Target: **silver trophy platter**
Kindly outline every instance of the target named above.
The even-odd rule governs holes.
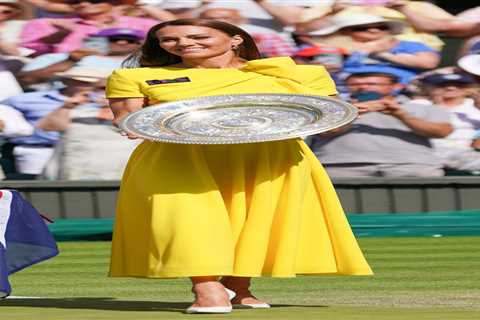
[[[153,105],[128,115],[123,120],[120,125],[121,129],[142,138],[153,141],[172,143],[193,144],[232,144],[249,143],[282,140],[302,137],[327,131],[347,124],[357,118],[357,111],[355,107],[347,103],[334,99],[318,96],[287,94],[239,94],[233,95],[210,96]]]

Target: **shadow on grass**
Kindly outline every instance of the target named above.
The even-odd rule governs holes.
[[[0,300],[0,306],[25,307],[51,308],[68,309],[83,309],[98,310],[121,311],[158,311],[183,312],[192,303],[182,302],[135,301],[123,300],[114,300],[111,298],[95,297],[97,298],[78,297],[80,298],[40,298],[30,299],[24,298]]]
[[[81,309],[98,310],[121,311],[156,311],[177,312],[184,313],[186,309],[192,304],[188,302],[173,302],[151,301],[112,300],[112,298],[102,297],[91,298],[83,297],[77,298],[38,298],[32,299],[24,298],[0,300],[0,306],[23,307],[49,308],[66,309]],[[274,304],[271,308],[288,307],[329,307],[324,305],[298,305]]]

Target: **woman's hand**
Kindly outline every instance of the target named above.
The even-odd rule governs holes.
[[[119,123],[120,124],[124,117],[131,113],[142,109],[144,105],[144,98],[114,98],[109,100],[110,107],[114,115],[114,119],[112,123],[115,127],[119,127]],[[121,135],[133,140],[133,139],[137,139],[141,138],[134,134],[121,131]]]

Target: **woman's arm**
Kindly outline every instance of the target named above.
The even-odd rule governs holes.
[[[126,116],[131,113],[139,110],[143,108],[145,104],[144,98],[109,98],[109,104],[111,109],[114,115],[114,118],[112,122],[114,126],[118,126],[122,119]],[[125,134],[130,139],[136,139],[139,138],[132,134]]]

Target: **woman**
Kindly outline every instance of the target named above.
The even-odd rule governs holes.
[[[231,306],[225,287],[237,293],[231,303],[257,307],[270,307],[249,292],[250,276],[292,277],[296,274],[343,274],[370,275],[371,271],[356,243],[331,184],[315,157],[300,138],[285,141],[231,145],[191,145],[144,142],[135,150],[124,173],[119,199],[112,249],[111,276],[127,276],[156,278],[191,277],[196,300],[186,312],[231,312]],[[129,62],[137,60],[142,68],[116,70],[108,80],[107,93],[116,123],[128,114],[151,104],[201,96],[248,93],[292,93],[319,95],[333,95],[337,92],[323,67],[297,66],[288,58],[259,59],[258,51],[251,37],[241,29],[227,23],[211,20],[190,19],[169,21],[155,26],[149,31],[144,46]]]

